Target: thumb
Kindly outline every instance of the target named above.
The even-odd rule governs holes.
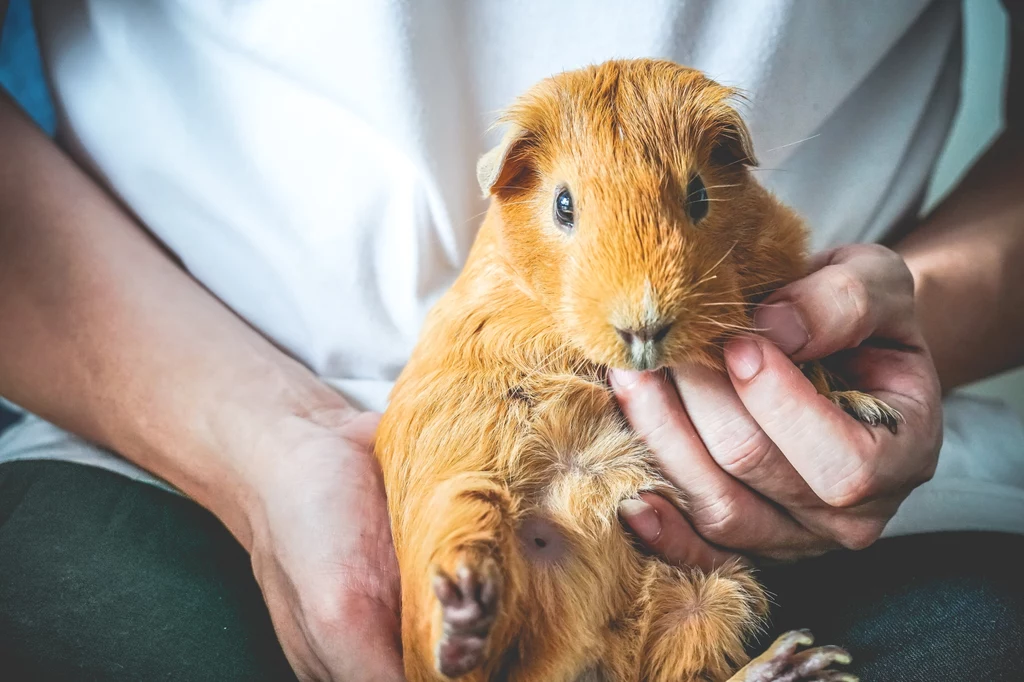
[[[714,548],[697,533],[676,507],[662,497],[654,493],[642,493],[639,498],[626,499],[620,504],[619,513],[626,525],[643,541],[644,545],[670,563],[679,566],[695,566],[708,573],[735,558],[733,554]]]
[[[835,250],[817,271],[780,289],[767,299],[754,314],[754,325],[795,362],[819,359],[845,349],[856,347],[869,337],[877,336],[908,344],[916,343],[913,320],[914,292],[913,278],[901,257],[886,248],[875,245],[853,245]]]
[[[399,616],[387,605],[371,597],[363,595],[354,595],[346,606],[349,617],[346,631],[333,633],[336,638],[343,641],[338,648],[330,651],[331,661],[329,665],[334,680],[357,680],[371,682],[405,682],[403,666]]]

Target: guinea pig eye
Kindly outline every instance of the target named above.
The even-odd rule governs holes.
[[[564,187],[560,187],[556,192],[553,209],[554,220],[564,229],[571,230],[574,225],[574,212],[573,199],[568,189]]]
[[[696,223],[703,219],[708,213],[709,203],[707,190],[700,176],[695,174],[686,188],[686,210],[691,220]]]

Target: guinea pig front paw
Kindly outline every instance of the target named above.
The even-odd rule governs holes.
[[[466,674],[482,664],[487,652],[487,643],[491,628],[497,616],[501,577],[497,564],[491,557],[483,557],[472,567],[464,563],[459,563],[454,579],[440,569],[435,569],[433,588],[441,608],[442,632],[436,648],[435,664],[439,672],[449,678],[457,678]]]
[[[752,661],[727,682],[858,682],[858,678],[853,674],[830,669],[833,663],[846,664],[851,663],[851,656],[843,649],[836,646],[823,646],[798,652],[799,647],[813,645],[813,637],[808,630],[789,631],[779,637],[766,652]]]
[[[901,413],[880,399],[862,391],[851,390],[840,377],[827,369],[818,361],[811,361],[800,365],[802,371],[815,387],[818,392],[859,421],[872,426],[883,426],[896,434],[900,423],[906,423]]]
[[[895,434],[900,423],[904,422],[903,415],[883,401],[869,394],[857,391],[849,390],[847,391],[833,391],[828,394],[828,398],[835,404],[860,421],[872,426],[884,426]]]

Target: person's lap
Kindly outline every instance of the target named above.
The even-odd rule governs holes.
[[[0,678],[16,680],[294,680],[276,639],[245,552],[213,516],[186,499],[100,469],[62,462],[26,461],[0,464]],[[867,680],[987,680],[1017,680],[1024,665],[1024,588],[1021,583],[1024,537],[978,533],[936,535],[886,540],[860,553],[843,552],[761,572],[763,580],[776,597],[772,623],[759,647],[787,628],[811,628],[820,642],[844,645],[855,655],[852,670]]]
[[[771,637],[785,630],[809,628],[819,644],[839,644],[850,651],[855,661],[850,668],[866,681],[895,682],[943,681],[958,682],[997,682],[1024,678],[1024,536],[990,533],[939,533],[882,540],[870,548],[859,552],[838,552],[792,565],[762,570],[761,579],[774,596]]]
[[[0,464],[0,680],[130,681],[151,680],[248,682],[294,680],[274,633],[245,551],[213,516],[188,499],[98,468],[54,461],[20,461]]]

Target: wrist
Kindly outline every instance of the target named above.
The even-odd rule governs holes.
[[[984,375],[982,366],[986,363],[970,350],[978,338],[990,333],[998,323],[991,312],[995,305],[979,305],[979,301],[997,302],[1000,294],[999,282],[1001,267],[998,256],[986,248],[985,267],[976,267],[962,258],[954,251],[938,251],[918,250],[911,244],[902,254],[914,277],[915,315],[925,342],[933,358],[943,391],[947,392]]]
[[[207,492],[211,500],[209,508],[223,521],[246,549],[250,549],[254,531],[262,522],[269,499],[285,488],[285,494],[294,494],[294,489],[289,484],[293,472],[300,477],[307,464],[303,460],[304,444],[333,437],[340,427],[360,414],[343,397],[304,368],[297,365],[283,371],[275,371],[256,386],[240,386],[235,398],[218,411],[210,430],[216,447],[223,453],[231,485],[225,490],[217,486]]]
[[[283,468],[296,465],[291,455],[302,441],[359,413],[344,398],[305,367],[276,351],[236,356],[236,362],[218,367],[217,374],[200,378],[193,376],[180,383],[164,387],[159,414],[137,418],[113,440],[114,449],[175,485],[183,493],[213,513],[248,551],[251,547],[254,526],[263,515],[264,499],[277,483]]]

